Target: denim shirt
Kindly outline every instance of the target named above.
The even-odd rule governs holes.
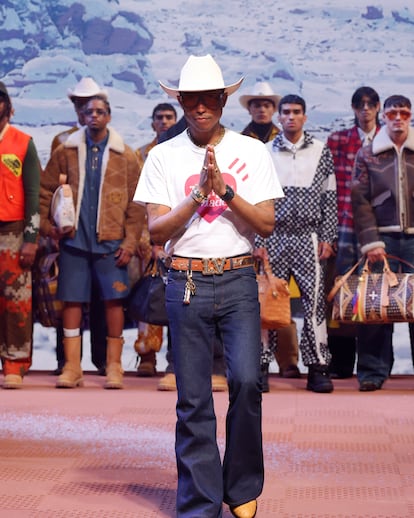
[[[103,154],[109,138],[109,134],[101,141],[97,143],[92,141],[86,132],[86,140],[87,154],[85,168],[85,180],[80,212],[78,227],[74,238],[65,240],[65,245],[91,253],[102,254],[114,252],[120,247],[121,240],[114,240],[97,242],[97,216],[100,188],[102,173],[102,164]]]

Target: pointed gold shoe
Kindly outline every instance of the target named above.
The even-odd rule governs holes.
[[[252,500],[250,501],[241,505],[233,507],[231,506],[230,508],[231,514],[237,518],[253,518],[256,516],[257,508],[257,500]]]

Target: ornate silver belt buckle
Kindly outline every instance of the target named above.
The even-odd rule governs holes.
[[[203,267],[202,274],[205,275],[223,274],[226,258],[203,258],[202,261]]]

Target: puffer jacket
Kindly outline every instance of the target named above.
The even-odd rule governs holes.
[[[109,240],[122,240],[120,247],[134,254],[141,234],[145,216],[145,208],[134,202],[133,198],[139,177],[140,171],[136,155],[123,141],[119,134],[113,128],[109,128],[109,139],[103,155],[102,170],[98,209],[96,233],[98,242]],[[59,176],[64,174],[72,188],[74,199],[76,215],[75,229],[70,236],[74,236],[77,228],[85,178],[86,146],[85,127],[70,135],[66,142],[58,147],[52,155],[41,177],[40,205],[41,221],[40,227],[42,235],[49,235],[52,225],[50,218],[50,207],[53,193],[59,185]]]
[[[381,232],[403,232],[409,234],[414,234],[414,130],[410,127],[407,140],[399,154],[387,133],[386,127],[383,127],[375,138],[372,144],[361,149],[357,154],[355,163],[353,184],[351,194],[355,229],[361,248],[361,252],[365,253],[379,246],[384,246],[381,236]]]

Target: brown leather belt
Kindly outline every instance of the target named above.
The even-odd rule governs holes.
[[[250,266],[254,264],[254,260],[252,255],[247,255],[243,256],[238,256],[227,258],[206,258],[198,259],[173,256],[170,264],[170,268],[177,270],[202,272],[203,275],[223,274],[224,271],[242,268]]]

